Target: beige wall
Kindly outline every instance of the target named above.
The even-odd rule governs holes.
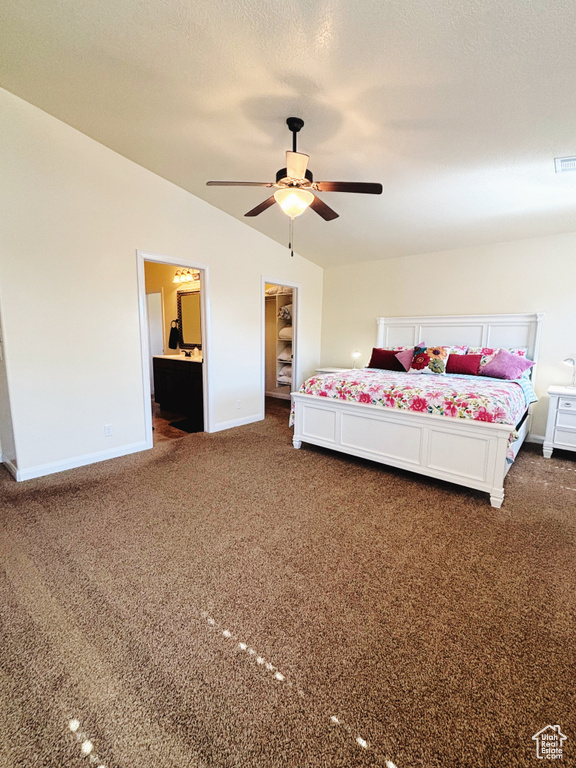
[[[302,375],[310,374],[319,361],[322,288],[322,270],[251,228],[126,159],[7,92],[0,90],[0,211],[0,304],[3,316],[7,382],[18,470],[25,478],[143,448],[145,437],[145,408],[139,321],[136,250],[165,257],[173,263],[207,268],[211,429],[219,429],[261,417],[263,400],[262,280],[266,279],[300,285],[300,354]],[[113,436],[105,437],[103,425],[113,424]]]
[[[322,365],[352,366],[352,350],[360,349],[362,366],[366,364],[376,340],[376,316],[395,316],[545,312],[535,385],[540,401],[536,406],[531,434],[538,436],[544,435],[548,401],[546,390],[551,383],[569,384],[571,370],[560,361],[576,349],[576,233],[548,237],[452,251],[433,253],[327,269],[324,274],[324,288],[322,338]]]

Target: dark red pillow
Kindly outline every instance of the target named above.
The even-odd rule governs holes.
[[[398,350],[390,350],[377,348],[373,348],[371,359],[367,367],[394,371],[405,372],[405,369],[396,357]]]
[[[446,373],[474,375],[479,375],[480,362],[482,358],[482,354],[472,354],[462,355],[450,354],[448,360]]]

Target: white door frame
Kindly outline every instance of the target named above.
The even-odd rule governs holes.
[[[278,279],[262,276],[261,299],[261,327],[262,331],[261,338],[261,347],[262,351],[261,366],[262,374],[261,378],[262,396],[262,409],[261,414],[263,419],[265,415],[266,380],[265,335],[265,301],[266,299],[265,288],[266,283],[276,285],[289,287],[293,289],[293,297],[292,320],[293,329],[292,348],[293,352],[292,373],[292,385],[293,391],[298,389],[300,384],[299,375],[299,359],[298,355],[299,345],[299,304],[301,284],[282,279]]]
[[[152,412],[151,405],[151,393],[148,358],[149,352],[149,340],[146,298],[144,261],[170,265],[179,268],[187,268],[194,269],[200,272],[201,289],[200,294],[202,337],[202,354],[204,431],[211,432],[214,419],[210,394],[211,368],[210,361],[211,339],[209,290],[209,267],[200,263],[195,259],[188,259],[136,250],[137,264],[137,277],[139,312],[141,351],[143,395],[143,406],[145,426],[145,439],[147,448],[153,448]]]
[[[161,328],[162,350],[162,354],[165,354],[164,343],[166,337],[165,330],[165,322],[163,309],[164,305],[164,289],[162,285],[160,291],[151,292],[146,294],[148,321],[149,343],[149,360],[150,380],[152,389],[153,391],[153,366],[152,359],[153,355],[152,350],[152,341],[150,331],[151,329],[149,312],[150,298],[152,296],[160,296]]]

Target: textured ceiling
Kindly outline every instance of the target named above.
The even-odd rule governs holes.
[[[293,114],[306,120],[297,149],[308,154],[315,179],[382,182],[382,196],[327,193],[320,195],[341,217],[327,223],[310,210],[296,221],[295,250],[321,265],[336,265],[576,230],[576,174],[554,174],[554,157],[576,154],[576,44],[576,4],[554,0],[262,0],[3,0],[0,12],[0,85],[104,144],[283,243],[287,243],[288,220],[276,205],[255,219],[243,219],[243,214],[270,194],[259,188],[206,188],[207,179],[272,181],[292,140],[284,119]]]

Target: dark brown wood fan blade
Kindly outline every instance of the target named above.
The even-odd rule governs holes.
[[[329,221],[339,217],[339,214],[338,214],[321,200],[318,197],[314,196],[314,199],[310,205],[310,207],[325,220]]]
[[[253,217],[258,215],[270,207],[276,202],[273,195],[267,199],[251,210],[244,215],[247,217]]]
[[[275,185],[271,182],[247,182],[225,181],[209,181],[205,183],[208,186],[246,186],[267,187],[271,187]]]
[[[382,185],[378,183],[344,182],[315,182],[313,187],[323,192],[345,192],[371,194],[381,194],[383,190]]]

